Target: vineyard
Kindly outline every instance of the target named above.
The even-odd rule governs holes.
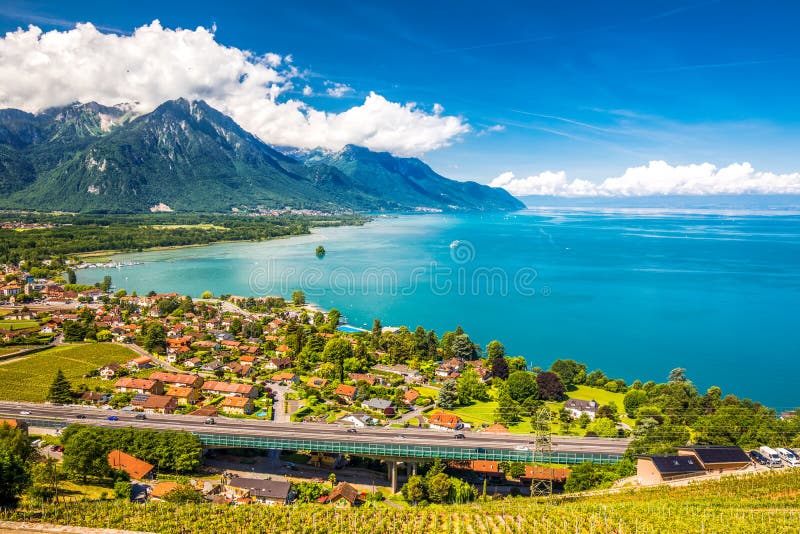
[[[58,369],[62,369],[74,388],[83,383],[90,388],[101,385],[110,387],[109,383],[96,378],[92,379],[82,378],[87,372],[112,362],[121,363],[136,357],[136,353],[125,347],[108,344],[80,344],[55,347],[18,359],[0,365],[0,399],[5,400],[44,402],[49,387]]]
[[[679,488],[657,488],[581,498],[555,497],[551,500],[533,501],[525,497],[465,505],[394,509],[382,504],[343,509],[317,505],[295,505],[284,507],[249,506],[229,507],[209,505],[135,504],[119,501],[49,505],[34,509],[0,513],[0,518],[15,521],[38,521],[80,526],[141,530],[168,533],[239,533],[258,532],[318,534],[351,534],[361,532],[384,534],[462,533],[466,534],[511,533],[654,533],[658,532],[759,534],[766,533],[797,532],[800,527],[800,470],[787,470],[777,473],[701,483]]]

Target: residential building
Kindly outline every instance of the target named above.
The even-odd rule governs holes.
[[[267,370],[274,370],[276,371],[291,367],[292,363],[291,358],[287,357],[274,357],[265,363],[263,367]]]
[[[187,387],[179,387],[170,387],[165,395],[175,398],[179,405],[194,405],[199,399],[198,389]]]
[[[751,465],[751,459],[740,447],[732,446],[695,446],[678,448],[678,455],[685,456],[692,456],[696,457],[703,469],[708,472],[720,473],[740,470]]]
[[[292,382],[296,384],[300,382],[300,377],[294,373],[283,371],[273,376],[270,380],[274,383],[288,382]]]
[[[373,398],[362,403],[362,407],[368,409],[375,411],[380,412],[387,416],[393,416],[395,413],[395,409],[392,401],[390,400],[377,398]]]
[[[145,393],[159,395],[163,393],[163,383],[148,379],[143,379],[128,377],[122,377],[115,384],[115,390],[119,392],[133,392],[142,394]]]
[[[344,416],[338,420],[344,423],[348,423],[352,425],[357,428],[363,428],[369,426],[375,425],[378,421],[373,417],[367,414],[363,413],[352,413]]]
[[[161,482],[155,485],[150,492],[148,496],[150,501],[158,502],[163,500],[167,493],[177,489],[181,489],[183,486],[177,482],[169,481]]]
[[[204,379],[200,375],[171,373],[165,372],[153,372],[148,379],[160,381],[170,386],[186,387],[195,388],[199,388],[203,385]]]
[[[460,417],[459,417],[454,414],[438,411],[430,415],[428,419],[429,426],[431,429],[442,430],[457,430],[463,428],[464,424]]]
[[[178,408],[178,399],[174,397],[165,395],[150,395],[143,405],[145,412],[150,413],[172,414]]]
[[[247,397],[225,397],[220,405],[221,410],[225,413],[243,415],[249,415],[254,411],[255,407],[252,399]]]
[[[312,377],[307,381],[306,386],[317,389],[321,389],[328,383],[327,379],[316,377]]]
[[[131,479],[138,480],[149,478],[152,473],[154,466],[133,456],[127,454],[119,450],[112,450],[108,455],[108,461],[110,466],[114,469],[122,470],[127,472]]]
[[[259,393],[257,387],[252,385],[217,381],[208,381],[203,384],[201,388],[203,392],[217,395],[232,396],[237,396],[253,398],[257,398]]]
[[[234,477],[226,485],[225,491],[226,497],[233,499],[249,498],[260,503],[270,505],[283,505],[288,503],[291,490],[291,484],[285,481],[256,479],[252,478]]]
[[[361,492],[346,482],[340,482],[331,492],[328,496],[327,502],[336,507],[348,507],[346,508],[357,506],[364,502]]]
[[[577,418],[584,414],[588,415],[591,420],[594,420],[597,411],[598,405],[594,400],[589,401],[578,399],[574,399],[570,398],[565,402],[564,409],[568,411],[572,417]]]
[[[350,402],[354,400],[356,396],[357,390],[355,386],[344,384],[339,384],[335,390],[334,394],[346,401]]]
[[[109,380],[115,377],[117,373],[122,367],[122,366],[116,363],[110,363],[99,369],[99,376],[104,380]]]
[[[147,356],[142,356],[129,361],[126,364],[128,368],[135,370],[144,369],[152,367],[152,359]]]
[[[657,456],[637,456],[637,476],[641,485],[645,485],[656,484],[668,481],[702,475],[705,471],[699,461],[694,455],[690,456],[682,456],[678,455],[666,456]]]

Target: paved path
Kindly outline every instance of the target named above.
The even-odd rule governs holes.
[[[118,346],[127,348],[142,356],[150,357],[154,362],[164,369],[171,372],[182,373],[186,372],[171,365],[167,361],[156,355],[151,353],[135,344],[131,343],[126,343],[112,342],[111,344]]]

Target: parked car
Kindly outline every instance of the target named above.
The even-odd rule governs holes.
[[[776,451],[784,462],[791,467],[795,467],[800,466],[800,458],[792,451],[788,449],[784,448],[777,448]]]
[[[119,417],[115,415],[112,415],[107,418],[108,421],[118,421],[119,419]]]
[[[761,465],[765,465],[765,466],[769,465],[769,460],[757,450],[751,450],[748,454],[753,461]]]
[[[759,452],[763,455],[768,459],[768,466],[773,468],[778,467],[782,467],[783,464],[780,456],[777,451],[767,446],[763,446],[759,448]]]

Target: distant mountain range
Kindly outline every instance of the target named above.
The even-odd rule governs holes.
[[[107,107],[94,103],[69,105],[34,114],[12,109],[0,110],[0,208],[102,212],[145,212],[153,210],[208,212],[229,212],[234,209],[281,208],[335,210],[517,210],[525,206],[504,190],[470,182],[461,182],[444,178],[418,159],[397,157],[350,145],[337,152],[275,149],[241,128],[230,118],[203,102],[181,99],[165,102],[150,113],[136,116],[127,105]]]

